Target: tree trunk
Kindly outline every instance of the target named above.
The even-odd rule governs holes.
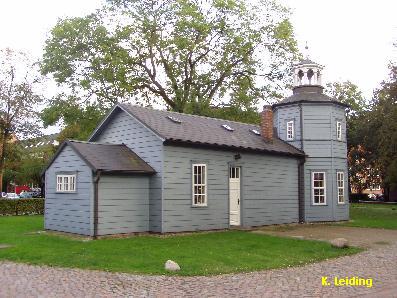
[[[4,166],[5,156],[6,144],[7,136],[3,133],[1,137],[0,150],[0,192],[4,191],[3,190],[3,182]]]

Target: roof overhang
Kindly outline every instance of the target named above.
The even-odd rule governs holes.
[[[255,148],[231,146],[215,144],[197,142],[193,142],[185,140],[172,139],[168,139],[163,142],[164,146],[175,146],[179,147],[200,148],[215,150],[226,151],[236,151],[241,152],[258,153],[268,155],[284,156],[293,158],[302,159],[306,157],[305,153],[289,144],[292,148],[303,153],[293,153],[276,151],[259,149]]]
[[[333,104],[331,105],[336,105],[340,106],[344,108],[348,108],[351,106],[349,105],[335,100],[331,101],[321,101],[303,100],[297,100],[299,101],[284,102],[284,103],[282,102],[274,104],[272,106],[273,109],[278,107],[283,106],[298,104],[303,104],[301,103],[308,104],[319,104],[328,105]]]

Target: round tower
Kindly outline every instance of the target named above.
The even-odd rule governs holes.
[[[280,102],[272,106],[274,117],[274,124],[278,137],[305,152],[307,157],[300,170],[300,191],[299,214],[300,220],[305,222],[346,220],[349,218],[347,181],[348,177],[346,137],[346,121],[345,110],[347,105],[332,98],[323,93],[322,78],[323,67],[307,58],[294,65],[293,72],[294,79],[293,94]]]

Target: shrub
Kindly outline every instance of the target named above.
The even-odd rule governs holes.
[[[13,200],[5,199],[0,199],[0,215],[27,215],[40,214],[44,214],[44,199],[38,199],[17,199]]]

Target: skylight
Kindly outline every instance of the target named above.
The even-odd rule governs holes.
[[[251,129],[250,131],[255,134],[258,135],[260,135],[260,132],[259,131],[255,129]]]
[[[183,122],[179,119],[175,117],[171,116],[168,116],[166,117],[175,123],[178,123],[179,124]]]
[[[229,126],[230,125],[224,124],[223,123],[222,127],[229,131],[234,131],[234,129]]]

